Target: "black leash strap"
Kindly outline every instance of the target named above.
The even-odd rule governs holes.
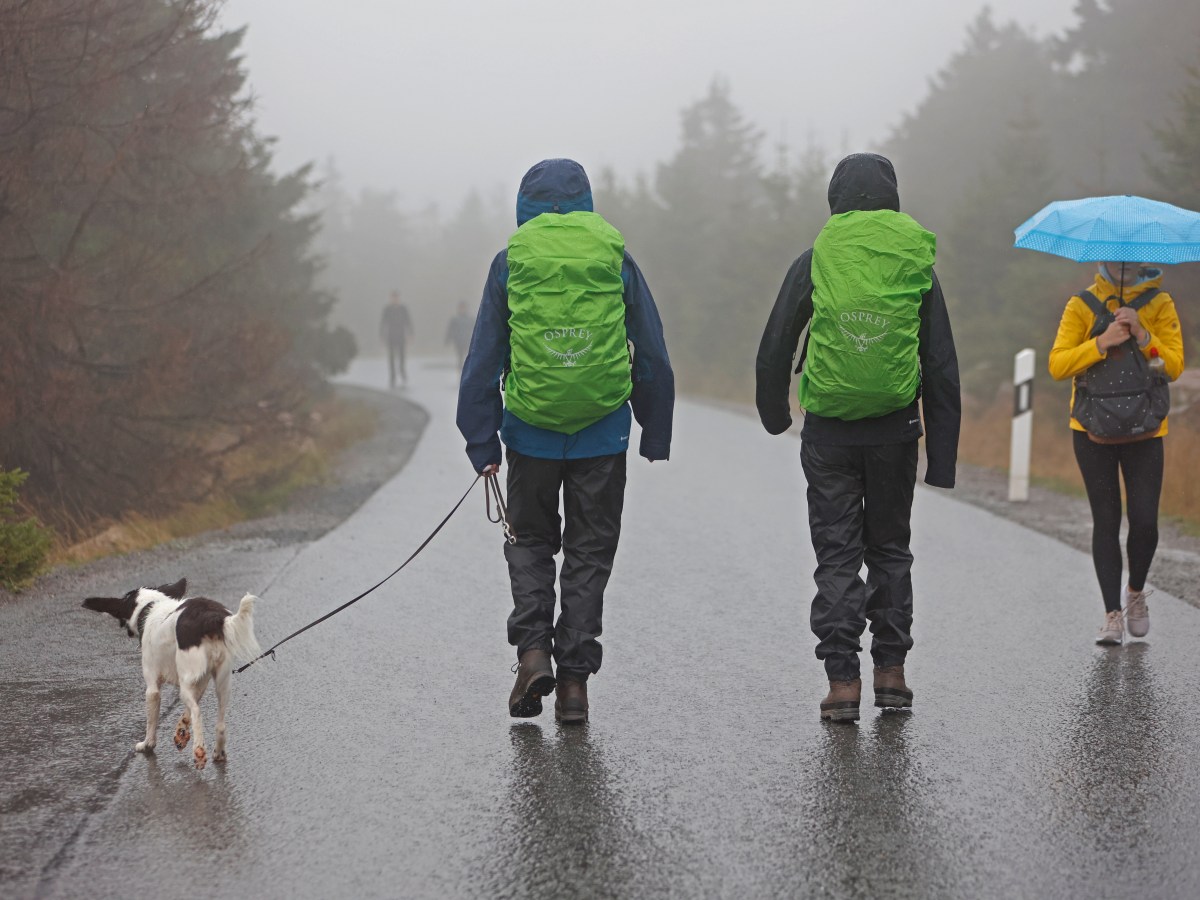
[[[482,475],[478,475],[460,499],[416,550],[397,568],[378,583],[342,605],[284,638],[252,660],[234,671],[240,673],[267,656],[274,658],[274,651],[283,644],[342,611],[377,589],[406,567],[428,545],[465,501]],[[506,512],[503,517],[506,536],[510,535]],[[488,519],[494,522],[501,520],[491,519],[490,500],[487,505]],[[495,475],[487,476],[494,483]],[[516,537],[509,537],[510,542],[514,542]],[[498,484],[495,488],[498,497]]]

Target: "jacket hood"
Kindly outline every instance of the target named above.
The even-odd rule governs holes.
[[[577,211],[593,211],[593,204],[590,183],[585,171],[580,164],[570,159],[560,158],[544,160],[534,165],[523,177],[519,187],[516,204],[517,226],[543,213],[565,213]]]
[[[1126,303],[1152,288],[1161,288],[1163,273],[1160,268],[1149,266],[1145,270],[1145,276],[1131,283],[1127,282],[1120,288],[1120,295]],[[1102,270],[1097,272],[1091,291],[1097,298],[1103,301],[1118,295],[1118,284],[1116,280],[1110,280],[1105,266]]]
[[[896,176],[891,162],[883,156],[872,153],[857,153],[846,157],[838,163],[831,178],[828,191],[828,198],[831,214],[835,215],[856,210],[887,210],[900,211]]]

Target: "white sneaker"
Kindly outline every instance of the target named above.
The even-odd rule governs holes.
[[[1150,624],[1146,599],[1154,591],[1146,591],[1134,592],[1127,588],[1126,595],[1125,616],[1127,623],[1128,630],[1131,636],[1141,638],[1148,634]]]
[[[1119,645],[1123,644],[1124,629],[1123,612],[1119,610],[1107,612],[1104,625],[1096,636],[1096,643],[1106,645]]]

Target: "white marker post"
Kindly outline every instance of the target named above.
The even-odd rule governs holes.
[[[1027,348],[1016,354],[1014,366],[1014,401],[1011,440],[1009,491],[1008,501],[1028,501],[1029,492],[1032,434],[1032,396],[1034,372],[1035,350]]]

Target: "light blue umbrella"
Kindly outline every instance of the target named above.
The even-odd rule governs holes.
[[[1015,246],[1061,256],[1078,262],[1113,261],[1171,264],[1200,261],[1200,214],[1170,204],[1129,195],[1119,195],[1052,202],[1014,230]]]

